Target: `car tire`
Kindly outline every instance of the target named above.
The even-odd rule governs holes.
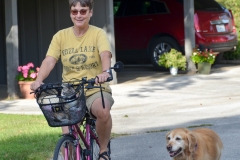
[[[149,53],[151,61],[151,62],[153,66],[156,70],[163,71],[167,70],[166,69],[165,67],[161,66],[158,65],[158,61],[160,56],[166,52],[169,52],[171,48],[175,48],[176,50],[181,51],[181,49],[178,43],[173,38],[164,36],[166,37],[161,37],[152,42],[152,45],[151,43]]]

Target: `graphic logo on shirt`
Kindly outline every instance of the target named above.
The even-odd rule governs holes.
[[[69,62],[74,65],[77,65],[85,63],[87,60],[87,56],[83,54],[75,54],[77,55],[72,55],[74,56],[70,57]]]

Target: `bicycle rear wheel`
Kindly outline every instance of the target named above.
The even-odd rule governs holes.
[[[68,155],[68,160],[76,160],[76,146],[75,148],[74,143],[75,139],[71,136],[65,135],[67,136],[63,136],[58,142],[56,146],[54,151],[54,155],[53,160],[64,160],[64,157],[67,153]],[[81,155],[83,154],[80,154],[81,158],[82,157]]]
[[[96,139],[92,138],[90,138],[91,151],[90,154],[90,160],[98,160],[100,149],[100,148],[97,142],[96,143]],[[109,160],[111,160],[110,156],[111,152],[110,147],[110,141],[109,141],[108,145],[107,148],[108,146],[108,151],[107,151],[109,156]]]

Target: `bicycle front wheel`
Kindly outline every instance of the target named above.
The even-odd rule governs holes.
[[[67,136],[63,136],[58,142],[55,148],[53,160],[65,160],[65,155],[68,159],[66,160],[76,160],[76,146],[75,148],[74,143],[75,139],[73,137],[66,135]]]
[[[98,160],[99,156],[100,148],[97,142],[96,143],[96,139],[92,138],[90,138],[90,143],[91,149],[90,156],[90,160]],[[108,146],[108,151],[107,151],[109,156],[109,160],[111,160],[110,156],[111,152],[110,147],[110,141],[109,141],[108,145],[107,148]]]

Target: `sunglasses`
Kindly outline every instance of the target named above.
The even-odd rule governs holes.
[[[81,9],[80,11],[76,10],[71,10],[71,14],[73,15],[77,15],[79,11],[81,15],[85,15],[87,13],[88,9]]]

